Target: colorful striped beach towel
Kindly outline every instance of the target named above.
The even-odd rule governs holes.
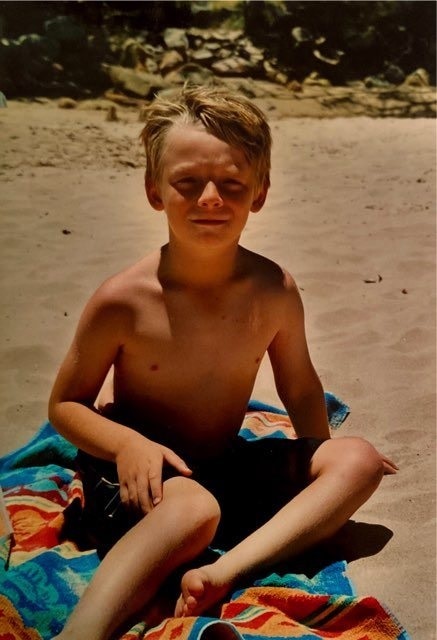
[[[95,550],[80,551],[72,540],[63,539],[64,509],[76,499],[82,500],[82,487],[74,469],[75,448],[46,423],[28,444],[0,460],[0,482],[7,511],[13,526],[14,536],[10,551],[7,536],[3,536],[0,563],[0,640],[49,640],[61,630],[70,612],[80,597],[98,565],[99,561]],[[408,640],[408,636],[393,616],[373,598],[356,596],[345,572],[346,562],[333,562],[310,578],[303,574],[271,574],[234,593],[222,607],[219,617],[166,618],[156,627],[147,629],[144,621],[140,621],[119,640],[201,640],[216,639],[279,640],[285,638],[337,638],[341,640]],[[240,434],[249,439],[264,437],[295,437],[288,415],[267,405],[251,403]],[[326,399],[332,428],[340,426],[348,412],[347,407],[328,393]]]

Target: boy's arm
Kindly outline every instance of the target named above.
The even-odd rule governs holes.
[[[297,287],[290,275],[285,272],[285,302],[281,319],[281,326],[268,350],[275,378],[276,387],[280,398],[289,414],[298,437],[311,437],[323,439],[330,439],[330,434],[323,388],[310,359],[305,332],[303,304]],[[379,453],[384,465],[385,474],[394,474],[398,469],[397,465],[383,454]]]
[[[123,303],[111,302],[103,286],[92,298],[84,310],[71,346],[56,378],[49,402],[49,418],[56,429],[76,446],[97,457],[116,462],[122,501],[145,512],[149,511],[162,497],[161,473],[164,460],[171,464],[186,476],[191,472],[180,457],[169,449],[144,437],[136,431],[100,415],[94,407],[95,400],[109,369],[116,359],[120,350],[130,322],[131,310]]]
[[[268,350],[278,394],[286,409],[289,414],[298,437],[310,437],[322,439],[329,439],[330,435],[325,400],[322,385],[311,361],[307,344],[304,322],[304,311],[300,295],[296,285],[289,274],[284,273],[284,298],[280,316],[280,327]]]

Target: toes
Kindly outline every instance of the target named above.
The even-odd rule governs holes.
[[[175,611],[175,616],[187,616],[191,615],[199,604],[199,600],[203,597],[205,590],[205,586],[202,577],[198,571],[193,570],[186,573],[183,577],[181,583],[181,590],[182,592],[176,604]]]
[[[175,609],[175,614],[174,612],[175,617],[180,617],[189,616],[195,609],[198,603],[198,601],[192,596],[187,596],[181,595],[178,599]]]
[[[185,599],[184,614],[185,615],[190,615],[191,612],[193,612],[198,604],[198,600],[193,596],[191,595]]]
[[[181,594],[178,599],[176,603],[174,614],[175,617],[181,617],[184,615],[184,611],[185,603],[183,596]]]

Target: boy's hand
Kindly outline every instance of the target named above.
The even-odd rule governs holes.
[[[162,499],[162,469],[165,462],[171,465],[185,476],[189,476],[192,472],[181,458],[169,448],[147,439],[139,434],[135,434],[126,441],[116,457],[117,470],[120,484],[120,495],[122,503],[130,509],[137,510],[145,514],[151,511]]]

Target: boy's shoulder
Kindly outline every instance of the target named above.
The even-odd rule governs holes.
[[[244,249],[245,255],[245,260],[252,278],[262,286],[270,290],[278,293],[297,292],[298,290],[295,280],[289,272],[283,266],[261,254],[255,253],[251,251]]]
[[[95,303],[103,306],[112,305],[122,305],[131,304],[135,299],[139,295],[143,296],[149,289],[151,292],[157,283],[156,271],[159,260],[159,256],[154,253],[127,267],[109,277],[98,287],[93,296]]]

